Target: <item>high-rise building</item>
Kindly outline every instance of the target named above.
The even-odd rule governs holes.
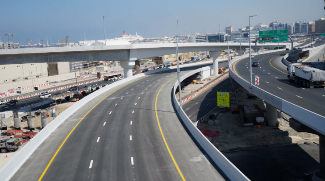
[[[230,33],[234,31],[234,30],[232,26],[227,26],[229,27],[225,27],[225,30],[226,34],[232,34]]]
[[[308,27],[308,33],[315,33],[315,23],[313,22],[309,22]]]
[[[287,24],[288,35],[290,35],[294,34],[294,25],[290,24]]]
[[[305,34],[309,33],[308,30],[308,25],[309,23],[304,22],[302,23],[301,24],[301,33],[307,33]]]
[[[295,30],[295,34],[302,32],[301,31],[301,26],[302,22],[297,22],[294,24]]]
[[[318,33],[325,33],[325,18],[321,18],[321,19],[315,21],[315,32]]]
[[[275,21],[277,22],[271,22],[269,25],[270,29],[273,30],[277,30],[279,25],[279,22]]]

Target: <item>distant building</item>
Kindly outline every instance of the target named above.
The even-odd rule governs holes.
[[[264,23],[260,23],[255,26],[254,27],[255,30],[260,31],[265,31],[269,29],[269,26],[267,25],[262,24]]]
[[[207,35],[205,34],[198,34],[198,33],[194,35],[193,38],[193,42],[207,42],[208,40],[207,39]]]
[[[232,26],[227,26],[229,27],[225,27],[225,30],[226,34],[231,34],[234,30]]]
[[[223,34],[218,34],[220,33],[216,34],[207,34],[207,41],[210,42],[224,42],[225,40],[225,35]]]
[[[321,19],[315,21],[315,32],[318,33],[325,33],[325,18],[321,18]]]
[[[288,35],[290,35],[294,34],[294,25],[290,24],[287,24]]]
[[[270,29],[273,30],[277,30],[279,25],[279,22],[277,21],[275,22],[271,22],[269,25]]]
[[[9,42],[10,43],[6,42],[7,43],[0,42],[0,49],[16,49],[20,48],[20,44],[19,43],[15,43]]]
[[[308,24],[310,23],[306,23],[305,22],[301,23],[301,31],[299,32],[303,33],[307,33],[305,34],[309,33],[308,30]]]
[[[298,34],[296,33],[301,33],[301,26],[302,22],[296,22],[295,24],[294,22],[295,32],[293,33]]]
[[[308,27],[308,33],[315,33],[315,23],[313,22],[309,22]]]

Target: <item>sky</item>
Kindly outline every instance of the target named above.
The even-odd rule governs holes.
[[[47,34],[49,44],[62,40],[69,35],[69,42],[75,42],[84,40],[84,32],[87,40],[93,40],[104,39],[103,22],[103,16],[105,16],[105,26],[106,38],[112,38],[117,36],[121,36],[124,30],[128,34],[133,34],[137,33],[145,38],[154,37],[173,36],[177,34],[177,25],[176,21],[179,20],[179,25],[178,29],[180,35],[198,33],[212,33],[219,32],[219,25],[222,32],[226,26],[233,26],[236,31],[241,27],[248,26],[248,16],[253,15],[258,16],[251,18],[251,25],[255,25],[259,23],[268,24],[274,21],[278,21],[284,23],[293,23],[296,21],[314,21],[325,16],[324,4],[324,0],[274,0],[270,1],[260,0],[202,0],[198,1],[188,0],[165,0],[161,1],[153,0],[56,0],[12,0],[10,1],[2,1],[0,8],[0,37],[2,42],[7,42],[6,33],[14,34],[14,42],[26,44],[29,37],[35,43],[41,40],[45,43]],[[11,35],[9,40],[12,41]]]

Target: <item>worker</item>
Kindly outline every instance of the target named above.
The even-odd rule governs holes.
[[[49,117],[49,112],[47,112],[47,117]]]

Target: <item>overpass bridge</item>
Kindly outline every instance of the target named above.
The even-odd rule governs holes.
[[[119,45],[110,45],[90,46],[68,47],[53,47],[43,48],[9,49],[0,50],[0,65],[7,64],[37,63],[52,62],[64,62],[87,61],[120,61],[126,77],[132,77],[132,68],[133,68],[136,60],[144,58],[153,57],[171,54],[176,54],[176,43],[153,43],[151,44],[141,44]],[[227,43],[179,43],[179,52],[182,53],[188,52],[207,51],[212,52],[213,56],[218,56],[221,50],[227,49],[228,45]],[[290,47],[291,43],[273,43],[261,44],[257,43],[256,48],[272,48],[280,46]],[[249,43],[229,43],[229,48],[232,49],[249,48]],[[252,49],[255,48],[255,44],[252,44]]]

